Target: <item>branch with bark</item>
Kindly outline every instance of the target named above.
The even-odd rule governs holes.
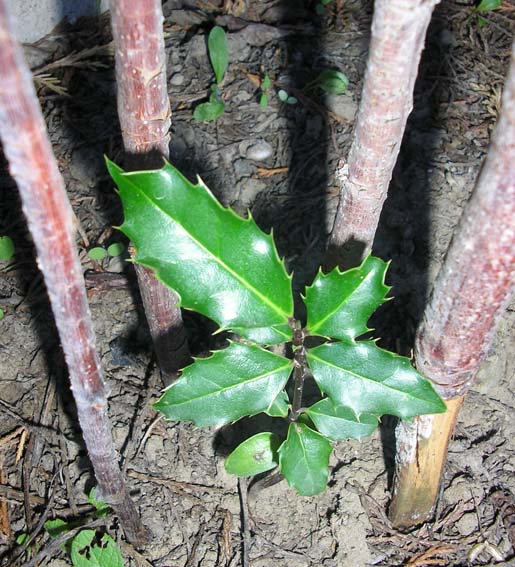
[[[390,517],[397,526],[408,527],[423,521],[430,516],[438,491],[449,440],[460,405],[490,347],[500,318],[503,314],[515,290],[515,46],[514,42],[510,70],[505,87],[501,114],[493,135],[489,151],[470,201],[465,209],[436,282],[416,338],[415,357],[417,368],[431,380],[442,397],[447,400],[450,412],[444,424],[441,416],[425,416],[410,423],[400,423],[397,432],[397,450],[396,475],[393,500],[390,509]]]
[[[167,91],[166,62],[164,44],[162,7],[160,0],[111,0],[110,4],[115,53],[118,113],[126,156],[128,170],[139,170],[159,168],[163,165],[163,158],[169,158],[169,149],[171,118],[171,109]],[[178,371],[190,362],[187,339],[177,295],[156,280],[152,272],[139,264],[134,264],[145,311],[158,361],[165,384],[171,383],[176,377]]]
[[[414,86],[427,29],[434,8],[441,0],[376,0],[372,24],[372,35],[363,88],[353,139],[347,161],[341,161],[336,174],[340,188],[339,205],[330,237],[327,263],[329,267],[336,265],[346,268],[358,265],[370,251],[395,164],[398,156],[408,116],[412,110]]]
[[[19,188],[23,210],[37,251],[38,265],[43,275],[69,372],[70,381],[77,408],[79,421],[102,499],[111,505],[119,518],[128,539],[135,542],[141,541],[144,531],[136,509],[130,497],[118,464],[118,455],[113,443],[107,408],[106,388],[95,345],[95,338],[79,260],[76,248],[74,218],[61,175],[51,148],[30,73],[20,48],[13,38],[5,0],[0,0],[0,136],[11,173]]]

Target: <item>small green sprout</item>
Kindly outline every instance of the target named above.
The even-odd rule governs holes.
[[[298,102],[297,98],[294,97],[289,95],[284,89],[280,89],[277,93],[277,95],[280,101],[290,105],[294,105]]]
[[[346,75],[337,70],[326,69],[320,73],[313,83],[316,86],[320,88],[326,93],[339,95],[345,93],[348,87],[349,81]]]
[[[93,247],[87,253],[89,258],[95,261],[100,261],[104,259],[107,255],[107,251],[102,247]]]
[[[121,243],[119,242],[115,242],[108,246],[107,250],[107,254],[111,257],[117,257],[123,254],[125,250],[125,246]]]
[[[208,37],[208,50],[210,59],[216,79],[216,83],[210,86],[211,93],[208,102],[202,103],[196,107],[193,114],[193,118],[197,121],[207,122],[216,120],[224,112],[225,106],[219,88],[220,83],[222,82],[228,65],[228,49],[225,31],[220,26],[215,26],[211,31]]]
[[[498,9],[502,4],[502,0],[481,0],[481,2],[475,7],[473,11],[473,15],[476,15],[476,21],[479,27],[483,27],[487,23],[486,19],[480,16],[480,14],[492,11]]]
[[[99,246],[91,248],[87,253],[88,257],[93,260],[98,262],[104,259],[109,256],[111,258],[119,256],[123,254],[126,248],[123,244],[119,242],[115,242],[108,246],[107,250],[103,247]]]
[[[9,236],[0,236],[0,261],[7,262],[11,260],[14,255],[15,249],[14,244],[12,240]]]
[[[320,16],[325,16],[326,6],[332,2],[332,0],[320,0],[320,2],[315,5],[315,9],[316,13]]]
[[[5,312],[4,310],[0,308],[0,320],[2,320],[5,316]]]
[[[268,102],[268,92],[271,87],[271,80],[269,76],[265,75],[261,84],[261,90],[260,103],[259,101],[260,106],[263,110],[267,108]]]

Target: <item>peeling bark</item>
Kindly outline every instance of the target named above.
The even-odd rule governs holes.
[[[171,121],[171,109],[167,91],[166,63],[164,44],[162,7],[160,0],[111,0],[110,6],[115,52],[118,113],[124,146],[127,156],[127,170],[160,168],[163,164],[163,157],[168,159]],[[177,295],[153,277],[152,271],[135,263],[136,271],[144,307],[158,361],[165,384],[171,383],[176,377],[178,371],[190,362],[187,339]]]
[[[372,24],[372,35],[362,95],[354,135],[347,162],[341,162],[336,174],[340,189],[340,198],[338,208],[329,241],[328,263],[332,266],[337,264],[345,268],[356,266],[370,252],[381,212],[398,155],[408,116],[412,109],[414,86],[427,29],[434,7],[441,0],[376,0]]]
[[[501,115],[492,137],[490,148],[472,196],[464,211],[441,270],[435,283],[432,295],[416,337],[415,360],[418,370],[431,380],[437,390],[445,400],[458,399],[466,394],[491,344],[498,322],[515,290],[515,47],[514,43],[510,70],[504,91]],[[403,424],[402,442],[398,443],[399,458],[396,464],[396,479],[392,506],[394,523],[406,527],[429,517],[437,493],[425,498],[425,507],[419,509],[418,521],[411,521],[395,512],[401,507],[399,498],[414,498],[416,488],[410,484],[409,459],[402,458],[402,444],[417,443],[417,431],[422,418],[416,418],[412,424]],[[439,485],[441,473],[429,462],[424,464],[425,470],[420,473],[425,477],[436,477]],[[446,444],[442,448],[442,463],[446,455]],[[448,438],[453,433],[449,427]]]
[[[400,421],[396,429],[396,474],[393,492],[393,498],[389,510],[389,516],[394,526],[400,528],[408,528],[426,521],[431,516],[434,504],[438,494],[447,453],[448,444],[454,428],[459,410],[463,401],[463,397],[446,401],[447,407],[447,413],[421,416],[409,422]]]
[[[128,539],[135,542],[142,540],[143,529],[137,512],[128,492],[118,464],[119,458],[114,446],[107,411],[106,388],[95,346],[95,340],[89,308],[87,303],[82,271],[75,245],[75,230],[72,211],[66,194],[65,187],[49,142],[29,69],[24,60],[21,49],[14,40],[9,24],[5,0],[0,0],[0,136],[11,173],[19,188],[23,209],[36,248],[38,265],[43,275],[69,372],[71,385],[85,442],[103,500],[112,506],[119,518]]]

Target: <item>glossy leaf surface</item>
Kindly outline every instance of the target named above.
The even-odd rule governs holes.
[[[287,438],[279,449],[279,459],[281,470],[289,485],[296,489],[299,494],[309,496],[317,494],[325,490],[329,474],[329,458],[332,448],[330,443],[326,438],[303,423],[296,422],[290,424]]]
[[[289,410],[290,405],[288,396],[286,391],[282,390],[269,408],[264,412],[268,415],[272,417],[287,417]]]
[[[446,407],[429,382],[413,368],[408,358],[399,356],[381,349],[372,341],[361,341],[356,343],[327,343],[308,351],[307,358],[318,386],[335,404],[349,407],[358,415],[367,413],[379,416],[386,414],[394,415],[403,419],[408,419],[417,415],[444,412]]]
[[[292,368],[292,361],[274,354],[257,346],[232,343],[228,348],[216,352],[209,358],[199,359],[184,369],[180,378],[165,390],[162,396],[153,406],[168,419],[192,421],[198,426],[220,426],[237,420],[242,417],[264,412],[269,408],[286,384]]]
[[[320,271],[317,275],[312,285],[306,289],[305,302],[307,309],[307,330],[309,334],[342,339],[352,340],[370,330],[367,326],[367,321],[375,310],[383,303],[387,301],[386,296],[390,288],[383,283],[388,264],[376,257],[368,256],[359,267],[342,272],[337,268],[326,274]]]
[[[132,240],[137,251],[136,261],[154,269],[158,278],[179,294],[182,306],[199,312],[214,320],[224,329],[230,329],[248,339],[265,344],[275,344],[289,340],[292,333],[287,321],[293,314],[291,280],[279,258],[271,236],[262,232],[252,218],[244,219],[222,206],[203,184],[193,185],[176,169],[168,163],[160,170],[126,173],[108,160],[108,168],[120,191],[125,217],[121,230]]]
[[[272,469],[278,465],[279,461],[277,452],[281,444],[281,441],[278,436],[270,432],[262,432],[248,439],[239,445],[227,458],[225,462],[225,468],[228,473],[241,477],[253,476]]]
[[[228,49],[225,31],[220,26],[215,26],[208,35],[208,45],[209,55],[215,74],[217,83],[220,83],[223,79],[226,70],[228,65]]]
[[[318,431],[330,439],[336,441],[340,440],[355,439],[372,434],[377,427],[378,423],[378,419],[374,416],[369,414],[363,414],[358,418],[351,408],[340,406],[336,406],[327,398],[318,402],[309,408],[306,412],[315,425]]]

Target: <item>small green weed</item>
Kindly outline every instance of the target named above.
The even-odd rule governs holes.
[[[99,246],[94,247],[88,250],[87,254],[89,258],[95,261],[101,261],[107,257],[115,257],[119,256],[124,253],[126,248],[123,244],[119,242],[115,242],[110,245],[106,248]]]
[[[261,86],[261,94],[259,102],[260,106],[263,110],[267,108],[268,103],[269,91],[271,87],[271,80],[269,76],[265,75],[262,81]]]
[[[123,567],[124,563],[120,550],[112,537],[105,533],[100,533],[95,530],[85,528],[72,537],[62,546],[62,550],[70,555],[73,567]],[[45,522],[44,527],[51,538],[58,538],[77,526],[77,522],[69,523],[59,517]],[[88,495],[88,500],[96,509],[94,516],[98,518],[105,516],[110,512],[109,506],[95,498],[93,488]]]
[[[9,236],[0,236],[0,261],[5,262],[9,262],[14,255],[15,249],[14,244],[12,240]]]
[[[477,6],[473,9],[473,14],[476,18],[476,22],[479,27],[483,27],[488,21],[480,15],[498,9],[502,4],[502,0],[481,0]]]
[[[216,120],[224,111],[225,107],[219,86],[223,80],[228,64],[228,51],[226,35],[224,30],[220,26],[215,26],[211,31],[208,37],[208,48],[209,56],[216,78],[216,83],[210,86],[211,93],[209,97],[209,101],[200,104],[194,109],[193,118],[197,121],[207,122]]]

